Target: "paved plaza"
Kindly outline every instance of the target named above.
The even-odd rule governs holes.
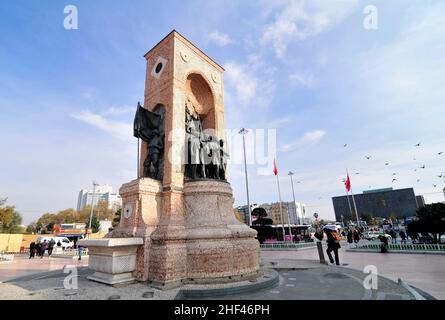
[[[346,268],[361,270],[368,265],[375,265],[378,269],[379,275],[384,276],[396,281],[400,278],[411,285],[424,291],[441,300],[445,299],[445,255],[415,254],[393,254],[389,253],[385,254],[378,253],[358,252],[350,252],[346,251],[348,245],[344,243],[340,252],[340,262],[346,264]],[[318,251],[314,248],[296,251],[263,251],[262,254],[263,259],[270,260],[288,259],[305,260],[318,260]]]
[[[276,284],[269,288],[248,293],[221,295],[215,298],[222,299],[259,299],[263,300],[292,299],[300,300],[309,299],[325,300],[330,299],[355,300],[367,299],[384,300],[406,300],[416,298],[411,292],[395,282],[400,278],[405,282],[439,299],[445,299],[445,271],[442,267],[445,263],[445,256],[441,255],[360,253],[348,252],[343,247],[340,253],[341,262],[345,265],[339,267],[321,265],[318,261],[318,254],[315,248],[296,251],[262,251],[263,267],[277,269],[279,277]],[[107,286],[87,280],[92,271],[87,269],[88,257],[81,260],[66,258],[49,258],[28,260],[25,256],[17,255],[13,262],[0,262],[0,299],[148,299],[173,299],[178,295],[179,289],[164,291],[148,288],[145,284],[137,283],[124,287],[118,288]],[[365,265],[376,265],[379,272],[379,287],[377,291],[364,290],[363,280],[366,275],[362,271]],[[78,267],[79,290],[67,290],[63,288],[63,281],[66,276],[61,269],[67,265]]]

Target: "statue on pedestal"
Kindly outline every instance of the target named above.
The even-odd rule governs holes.
[[[134,136],[141,139],[147,143],[147,156],[143,164],[144,168],[143,176],[162,181],[163,177],[163,159],[165,132],[164,127],[165,109],[163,105],[157,105],[152,112],[144,108],[138,103],[137,110],[134,121]]]

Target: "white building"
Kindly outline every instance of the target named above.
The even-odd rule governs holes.
[[[119,194],[113,193],[113,189],[110,185],[106,184],[107,185],[98,186],[95,188],[95,192],[93,194],[93,190],[83,189],[79,192],[77,207],[77,210],[80,210],[86,206],[92,204],[92,202],[95,207],[100,201],[108,202],[108,208],[115,210],[122,205],[122,200]]]

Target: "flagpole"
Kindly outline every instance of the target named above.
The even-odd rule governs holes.
[[[279,181],[278,174],[276,175],[277,181],[278,191],[279,195],[280,211],[280,213],[282,225],[283,241],[285,241],[285,233],[284,222],[284,218],[282,210],[282,205],[281,194]]]
[[[353,215],[352,209],[349,197],[349,193],[346,189],[347,192],[346,193],[348,204],[350,210],[351,218]]]
[[[356,215],[357,222],[357,226],[360,227],[360,223],[358,213],[356,204],[354,194],[352,189],[352,185],[350,188],[350,189],[352,197],[354,207]],[[347,173],[347,177],[349,177],[348,169],[346,169]]]

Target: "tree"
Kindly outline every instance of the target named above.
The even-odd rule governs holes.
[[[94,210],[98,217],[102,220],[112,220],[115,214],[115,212],[111,209],[108,208],[108,204],[106,201],[102,201],[102,200],[98,202]]]
[[[100,222],[97,216],[98,215],[93,215],[91,221],[91,229],[92,233],[96,233],[99,232],[100,228]],[[89,219],[85,221],[87,227],[89,228],[89,223],[90,223]]]
[[[263,208],[255,208],[251,213],[253,217],[257,217],[257,218],[252,224],[252,228],[256,230],[257,232],[257,238],[260,243],[264,243],[264,241],[270,238],[272,238],[276,236],[276,234],[272,226],[273,222],[273,220],[269,218],[267,218],[267,213],[265,209]]]
[[[435,243],[441,243],[441,237],[445,232],[445,203],[433,203],[435,204],[427,205],[417,210],[418,220],[411,222],[408,226],[408,230],[410,233],[414,233],[431,234],[433,239]]]
[[[16,211],[14,206],[8,206],[4,207],[0,207],[0,231],[4,233],[20,233],[23,231],[21,225],[22,221],[22,217],[20,213]]]
[[[360,216],[360,220],[366,222],[367,225],[371,225],[373,221],[373,215],[370,213],[361,213]]]
[[[115,228],[119,226],[121,218],[121,208],[119,208],[116,212],[114,218],[112,222],[112,227]]]

